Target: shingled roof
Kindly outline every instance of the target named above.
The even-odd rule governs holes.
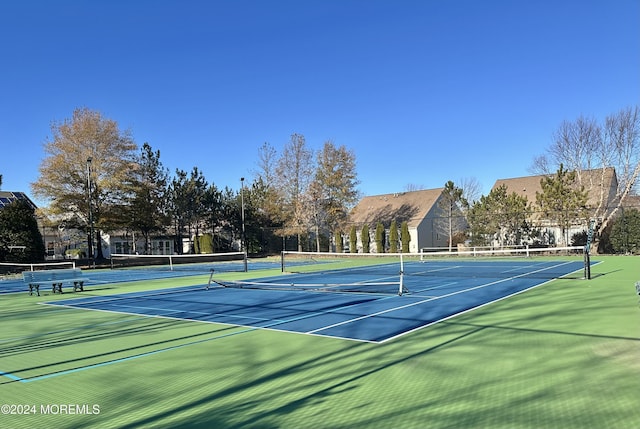
[[[604,184],[605,199],[610,201],[615,197],[615,193],[617,186],[617,179],[615,169],[611,167],[604,169],[583,170],[578,178],[588,193],[588,205],[594,207],[598,207],[601,197],[600,184]],[[535,204],[536,200],[536,192],[542,193],[541,180],[546,177],[551,177],[554,175],[537,175],[532,176],[504,179],[499,179],[494,183],[493,190],[505,184],[508,194],[514,192],[519,195],[526,197],[531,204]]]
[[[388,226],[394,219],[399,223],[407,221],[409,227],[417,227],[420,222],[425,218],[438,199],[442,192],[442,188],[438,189],[424,190],[378,195],[363,197],[350,214],[351,221],[356,224],[361,225],[365,224],[373,225],[380,222]]]
[[[0,209],[10,204],[15,201],[25,201],[31,208],[36,209],[37,207],[33,202],[26,194],[22,192],[18,192],[0,191]]]
[[[623,207],[628,208],[634,208],[640,210],[640,195],[627,195],[622,204]]]

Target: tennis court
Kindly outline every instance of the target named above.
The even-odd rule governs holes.
[[[229,428],[309,427],[322,428],[454,427],[537,428],[634,427],[640,414],[637,406],[639,333],[637,283],[638,256],[598,256],[592,281],[582,280],[578,255],[568,257],[512,259],[507,273],[494,274],[500,264],[468,261],[445,266],[435,262],[405,265],[407,292],[334,293],[285,290],[286,279],[300,278],[299,283],[322,284],[333,290],[333,283],[387,283],[390,268],[380,268],[375,277],[364,277],[356,271],[328,274],[281,274],[277,268],[267,272],[218,273],[214,278],[227,286],[206,290],[208,275],[115,284],[75,294],[36,296],[5,294],[3,300],[0,364],[0,383],[4,403],[12,407],[2,418],[3,427],[118,428],[150,427]],[[432,312],[429,306],[472,293],[474,285],[487,292],[494,287],[529,287],[518,294],[413,332],[374,337],[375,341],[311,333],[306,331],[283,330],[284,325],[267,326],[291,318],[292,308],[309,321],[318,314],[344,312],[345,295],[366,316],[390,309],[388,322],[398,332],[417,324],[411,309]],[[571,263],[579,270],[561,278],[547,282],[548,262]],[[272,282],[274,290],[237,289],[242,281]],[[360,338],[359,330],[379,329],[353,322],[348,337]],[[146,308],[107,308],[109,298]],[[58,404],[75,404],[76,415],[62,415]],[[247,323],[230,316],[259,317],[266,320]],[[220,319],[219,313],[229,317],[223,324],[195,322]],[[328,272],[333,262],[321,261],[317,266]],[[314,264],[299,264],[299,271],[312,270]],[[65,306],[41,304],[65,301]],[[464,288],[447,284],[462,281]],[[89,312],[77,303],[97,309]],[[412,319],[409,325],[395,319]],[[430,304],[416,302],[433,298]],[[320,327],[330,327],[326,318]]]
[[[398,274],[398,266],[395,261],[347,268],[337,268],[321,264],[315,270],[247,280],[240,282],[223,281],[200,285],[152,291],[54,301],[45,304],[84,309],[179,319],[290,332],[377,343],[382,343],[427,326],[538,286],[550,280],[583,271],[584,262],[574,259],[533,260],[519,259],[492,261],[475,260],[409,261],[402,264],[402,272]]]
[[[225,258],[220,259],[220,254],[204,255],[189,255],[188,259],[169,264],[170,256],[163,256],[148,257],[144,255],[130,255],[111,268],[107,268],[84,270],[85,275],[88,279],[84,284],[91,289],[108,288],[113,284],[120,283],[195,276],[207,274],[214,270],[218,272],[242,272],[246,270],[254,271],[279,267],[279,262],[264,260],[252,260],[244,259],[244,254],[240,252],[234,252],[229,254],[224,254]],[[25,293],[29,290],[19,274],[5,277],[0,276],[0,294],[11,293]],[[17,272],[23,270],[31,270],[69,268],[75,268],[76,264],[72,261],[38,264],[1,264],[7,269],[13,269]],[[150,260],[156,264],[149,264]]]

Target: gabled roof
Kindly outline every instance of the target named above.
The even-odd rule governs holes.
[[[379,221],[387,226],[395,219],[399,224],[404,221],[407,221],[409,227],[417,227],[420,222],[425,218],[440,196],[443,188],[437,189],[404,192],[363,197],[350,214],[350,220],[354,223],[359,225],[366,224],[373,225]]]
[[[0,191],[0,209],[15,201],[21,200],[27,202],[28,205],[34,209],[38,208],[29,197],[25,193],[21,192],[16,192]]]
[[[527,198],[530,203],[536,203],[536,192],[540,193],[542,192],[541,181],[546,175],[537,175],[535,176],[531,176],[506,179],[498,179],[493,186],[492,190],[504,185],[506,186],[507,194],[510,194],[514,192],[519,195]]]
[[[617,188],[617,177],[614,168],[610,167],[609,168],[588,170],[581,171],[578,179],[588,193],[588,205],[596,207],[599,203],[601,194],[600,189],[600,183],[604,185],[605,198],[612,198],[615,194],[615,188]],[[506,185],[508,195],[514,192],[519,195],[527,197],[529,203],[536,204],[536,192],[541,193],[542,191],[541,180],[546,177],[552,177],[552,175],[539,175],[497,180],[492,189],[495,189],[502,185]],[[609,192],[613,188],[613,195]]]
[[[628,208],[632,208],[640,210],[640,195],[627,195],[627,197],[623,200],[622,205],[623,207]]]

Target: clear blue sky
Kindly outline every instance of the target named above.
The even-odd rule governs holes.
[[[527,176],[534,156],[543,154],[560,122],[586,115],[600,120],[624,107],[640,105],[640,1],[636,0],[411,0],[68,0],[46,1],[4,1],[0,6],[0,149],[3,190],[30,192],[30,183],[36,180],[51,122],[70,118],[75,107],[88,107],[130,129],[139,146],[148,141],[171,172],[199,167],[209,182],[239,190],[239,177],[250,179],[257,166],[259,147],[266,141],[280,150],[293,132],[303,134],[311,148],[319,149],[328,138],[355,151],[362,194],[371,195],[404,191],[409,184],[434,189],[449,180],[474,177],[487,193],[497,178]]]

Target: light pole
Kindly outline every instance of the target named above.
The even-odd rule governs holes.
[[[242,232],[242,236],[241,241],[242,251],[246,252],[246,245],[245,224],[245,218],[244,199],[243,195],[244,191],[244,177],[240,177],[241,183],[241,212]]]
[[[93,222],[92,209],[91,186],[91,173],[92,157],[88,157],[86,165],[87,169],[87,184],[88,206],[89,235],[88,238],[88,256],[92,261],[93,257]]]

